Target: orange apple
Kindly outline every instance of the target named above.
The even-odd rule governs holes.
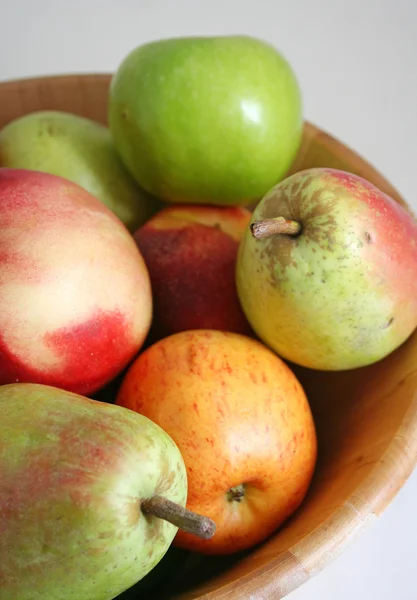
[[[173,542],[178,546],[207,554],[228,554],[247,549],[264,540],[282,524],[301,504],[309,487],[315,466],[317,449],[315,425],[307,398],[300,383],[288,366],[276,355],[257,340],[235,333],[207,330],[197,330],[178,333],[157,342],[137,357],[128,370],[121,384],[116,403],[146,416],[161,426],[177,443],[186,464],[189,488],[187,507],[214,520],[218,529],[210,540],[202,540],[180,531]]]
[[[254,335],[238,300],[235,275],[238,245],[250,221],[251,212],[243,207],[174,206],[162,210],[135,232],[134,237],[147,265],[151,280],[153,295],[153,321],[150,339],[154,341],[181,331],[195,329],[214,329]]]

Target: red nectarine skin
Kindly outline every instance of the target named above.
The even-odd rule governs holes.
[[[100,202],[80,187],[59,177],[31,171],[0,169],[0,383],[25,382],[43,383],[84,394],[100,389],[128,364],[141,347],[149,329],[151,319],[152,301],[149,276],[142,257],[132,237],[115,215]]]
[[[125,351],[130,345],[128,322],[117,312],[100,314],[99,311],[84,323],[45,334],[43,342],[56,356],[62,359],[61,368],[54,373],[32,369],[17,357],[12,355],[0,334],[0,384],[16,381],[27,381],[65,387],[71,382],[71,386],[76,385],[75,373],[82,373],[84,393],[99,389],[103,384],[103,376],[97,378],[97,373],[106,373],[105,382],[117,375],[120,369],[119,362],[121,358],[127,362],[129,356],[124,357]],[[89,358],[87,363],[84,358],[87,350]]]
[[[308,401],[299,382],[286,364],[258,341],[238,334],[216,331],[199,330],[179,333],[159,341],[145,351],[133,362],[123,380],[116,403],[143,414],[164,428],[178,445],[186,464],[189,484],[187,508],[214,519],[218,529],[211,540],[202,540],[179,530],[175,542],[178,546],[206,553],[225,554],[247,549],[262,541],[287,519],[301,503],[309,486],[315,465],[317,448],[315,428]],[[237,487],[237,493],[230,492]]]
[[[183,207],[173,207],[161,211],[137,231],[134,237],[148,267],[152,284],[154,311],[151,337],[154,341],[176,332],[193,329],[217,329],[252,335],[251,329],[244,315],[238,299],[235,281],[236,256],[240,238],[250,219],[250,212],[243,208]]]

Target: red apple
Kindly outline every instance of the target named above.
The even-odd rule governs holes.
[[[204,328],[228,331],[251,335],[252,332],[238,300],[235,278],[236,261],[239,242],[250,221],[251,211],[241,207],[227,208],[203,206],[175,206],[161,210],[135,233],[134,237],[146,262],[152,283],[154,310],[151,339],[155,341],[171,334],[186,330]]]
[[[144,261],[132,237],[118,218],[97,199],[77,185],[57,176],[26,170],[0,169],[0,384],[19,382],[44,383],[82,394],[90,393],[102,387],[124,368],[140,349],[150,327],[152,307],[150,280]]]
[[[187,508],[211,518],[216,524],[216,532],[210,540],[201,540],[182,531],[177,534],[174,544],[184,548],[209,554],[228,554],[249,548],[265,539],[290,516],[303,501],[311,480],[316,461],[317,443],[313,417],[303,388],[289,367],[275,354],[255,339],[229,332],[199,330],[178,333],[159,341],[140,354],[131,365],[123,379],[116,403],[146,416],[163,428],[178,445],[187,468],[188,486]]]

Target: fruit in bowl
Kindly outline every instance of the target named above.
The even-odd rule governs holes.
[[[294,159],[301,141],[303,125],[301,91],[293,70],[288,61],[269,43],[249,36],[229,35],[164,39],[141,45],[130,52],[121,63],[113,77],[109,93],[108,120],[114,143],[127,168],[141,186],[151,194],[168,202],[181,203],[227,205],[247,205],[261,197],[284,176]]]
[[[1,427],[2,443],[0,447],[0,534],[0,575],[2,600],[49,598],[95,600],[110,600],[146,576],[165,555],[180,525],[205,537],[213,535],[213,523],[203,516],[186,512],[187,484],[186,469],[179,449],[170,437],[157,425],[145,417],[116,406],[96,401],[52,387],[38,384],[12,384],[0,386]]]
[[[417,223],[409,213],[391,198],[362,177],[337,169],[317,168],[295,173],[276,186],[259,202],[252,216],[251,226],[246,231],[239,249],[237,264],[237,286],[241,304],[250,323],[259,337],[285,359],[310,368],[340,370],[364,366],[381,359],[389,354],[409,337],[417,325]]]
[[[43,383],[84,394],[94,392],[114,378],[138,352],[144,342],[150,326],[152,314],[152,296],[148,271],[133,238],[117,217],[98,200],[81,187],[63,178],[36,171],[0,168],[0,384],[19,382]]]
[[[206,597],[236,600],[253,597],[275,600],[282,598],[321,569],[378,515],[392,499],[415,465],[417,458],[416,436],[417,420],[415,407],[417,340],[415,331],[404,343],[383,359],[363,368],[328,372],[292,365],[292,369],[304,391],[312,413],[319,446],[319,459],[307,494],[295,513],[263,542],[237,555],[203,555],[196,551],[189,552],[185,567],[175,566],[175,584],[171,579],[163,594],[163,599],[190,600]],[[70,111],[106,125],[111,74],[45,78],[0,84],[2,103],[0,114],[0,127],[28,112],[41,109]],[[304,123],[302,148],[289,170],[295,172],[312,167],[341,169],[364,177],[404,206],[403,200],[381,175],[353,152],[309,123]],[[102,394],[108,403],[114,402],[117,385],[112,379],[108,397]],[[119,294],[117,284],[109,287],[109,298]],[[24,231],[24,221],[20,219],[18,228]],[[10,453],[15,449],[16,439],[9,447]],[[206,204],[202,195],[195,202]],[[141,345],[139,359],[145,354]],[[162,373],[154,373],[155,382]],[[218,140],[220,150],[224,140]],[[171,544],[170,550],[180,550]],[[80,87],[83,92],[80,104]],[[220,111],[224,104],[217,104]]]
[[[242,335],[212,330],[198,330],[183,332],[164,338],[143,352],[131,365],[121,384],[116,403],[146,416],[165,430],[179,447],[187,468],[188,482],[187,508],[206,515],[216,523],[216,533],[207,541],[181,531],[174,542],[181,547],[208,554],[229,554],[248,549],[263,541],[285,521],[299,507],[308,489],[315,467],[317,448],[315,427],[307,399],[300,383],[285,363],[258,341]]]
[[[180,331],[195,329],[215,329],[251,335],[252,331],[242,309],[238,298],[235,279],[236,256],[243,233],[249,225],[251,212],[244,207],[182,206],[165,207],[134,233],[134,238],[144,259],[151,279],[153,302],[153,318],[150,339],[154,341]]]

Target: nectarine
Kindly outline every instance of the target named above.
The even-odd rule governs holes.
[[[56,176],[34,171],[0,168],[0,384],[19,382],[41,383],[84,394],[98,390],[119,373],[138,352],[150,328],[152,301],[149,276],[142,257],[132,237],[122,223],[105,205],[76,184]]]

